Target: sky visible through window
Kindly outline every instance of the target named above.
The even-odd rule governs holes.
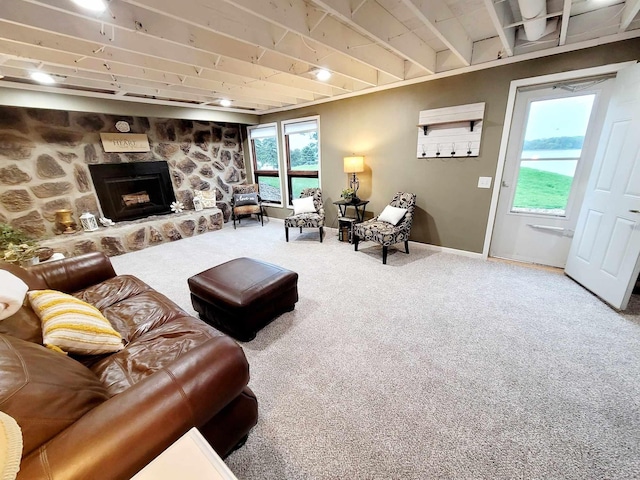
[[[537,139],[561,137],[585,136],[595,95],[587,95],[532,102],[529,115],[525,137],[525,141]]]
[[[524,166],[571,176],[574,174],[578,159],[581,155],[582,145],[588,126],[595,97],[594,93],[585,95],[537,101],[531,103],[525,132],[522,156]],[[554,159],[567,159],[561,162]],[[539,161],[545,159],[555,160]]]

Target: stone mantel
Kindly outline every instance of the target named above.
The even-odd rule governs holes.
[[[224,222],[223,212],[217,208],[209,208],[197,212],[192,210],[174,214],[153,216],[138,220],[122,222],[110,227],[101,227],[97,230],[92,232],[85,232],[81,230],[72,234],[63,234],[41,241],[39,245],[51,248],[56,252],[62,253],[66,256],[74,256],[84,253],[96,251],[101,251],[110,256],[119,255],[125,253],[139,250],[165,242],[174,241],[200,234],[221,229]]]

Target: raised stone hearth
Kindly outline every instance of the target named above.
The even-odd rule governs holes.
[[[233,185],[245,183],[246,177],[240,125],[236,124],[161,118],[117,116],[102,114],[0,106],[0,221],[20,229],[45,244],[67,253],[100,250],[113,255],[219,228],[231,217],[230,203]],[[118,223],[118,228],[100,229],[98,233],[56,236],[55,210],[70,209],[76,222],[85,211],[99,217],[106,214],[99,203],[94,182],[89,171],[89,165],[152,162],[166,162],[169,170],[171,187],[177,200],[183,203],[187,216],[163,216],[139,223],[135,222]],[[150,152],[121,153],[105,152],[100,139],[100,132],[115,133],[115,122],[126,120],[131,125],[131,132],[146,135],[150,146]],[[216,201],[217,210],[193,211],[193,199],[195,190],[212,192]]]
[[[139,250],[165,242],[174,241],[200,234],[221,229],[224,221],[222,210],[215,208],[210,208],[198,212],[190,211],[168,215],[153,216],[143,219],[119,223],[111,227],[100,227],[98,231],[88,232],[81,231],[73,234],[62,234],[41,242],[42,246],[50,247],[56,252],[62,253],[66,256],[73,256],[88,252],[101,251],[110,256],[119,255],[125,253]]]

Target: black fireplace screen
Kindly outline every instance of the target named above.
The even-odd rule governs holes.
[[[90,171],[102,209],[104,216],[114,221],[134,220],[152,215],[171,213],[170,205],[175,199],[167,163],[163,161],[148,162],[89,165]]]

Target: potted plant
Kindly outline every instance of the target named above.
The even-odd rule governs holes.
[[[347,188],[347,189],[342,190],[341,196],[345,201],[350,202],[354,199],[355,195],[355,191],[351,188]]]
[[[4,223],[0,223],[0,258],[7,262],[25,265],[36,263],[35,259],[38,254],[38,244],[25,233]]]
[[[19,244],[9,243],[5,250],[3,252],[3,260],[10,263],[18,264],[22,266],[29,266],[38,263],[38,259],[37,254],[38,246],[31,243],[25,243]]]

